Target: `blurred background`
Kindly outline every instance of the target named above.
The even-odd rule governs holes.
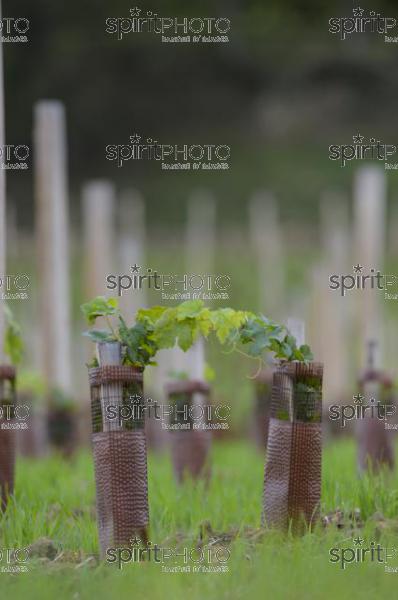
[[[306,223],[315,219],[319,196],[324,187],[339,186],[349,191],[351,182],[349,169],[339,169],[328,158],[328,146],[333,143],[348,143],[356,132],[381,139],[391,137],[396,127],[395,101],[398,84],[394,75],[398,59],[395,44],[385,44],[380,35],[352,35],[343,40],[327,31],[329,18],[351,16],[355,3],[333,2],[323,6],[314,1],[255,1],[203,2],[193,7],[182,1],[152,2],[145,7],[162,16],[218,16],[232,19],[228,44],[162,44],[158,35],[128,34],[121,41],[104,32],[107,17],[128,17],[131,6],[123,0],[54,3],[47,0],[4,1],[4,16],[24,16],[30,20],[29,44],[5,44],[7,139],[28,144],[32,133],[32,105],[41,98],[62,99],[67,109],[71,200],[74,223],[80,221],[79,198],[81,185],[87,178],[110,177],[120,186],[135,184],[146,195],[150,227],[180,225],[184,220],[184,203],[192,185],[210,186],[217,195],[223,224],[240,223],[244,216],[248,196],[259,187],[271,188],[277,195],[283,218]],[[162,173],[150,162],[130,163],[121,170],[105,159],[105,145],[124,142],[134,131],[168,143],[196,143],[200,140],[211,140],[232,146],[231,171],[211,173],[188,173]],[[9,175],[9,191],[18,208],[18,220],[27,228],[32,220],[32,170]],[[384,16],[394,16],[395,2],[373,0],[362,8],[379,12]]]
[[[84,402],[88,394],[85,365],[90,350],[79,334],[84,327],[78,306],[91,295],[106,293],[105,274],[125,274],[135,262],[164,274],[202,271],[231,277],[229,299],[212,303],[261,311],[275,319],[300,318],[305,321],[308,340],[317,358],[326,362],[326,403],[353,395],[358,371],[364,366],[363,347],[366,340],[361,324],[369,317],[379,324],[379,346],[383,348],[383,368],[394,369],[396,309],[394,302],[380,302],[363,313],[351,296],[343,298],[328,288],[331,273],[351,274],[354,263],[396,274],[398,247],[394,234],[398,216],[396,209],[397,179],[395,171],[384,172],[383,163],[368,165],[374,170],[358,173],[364,162],[353,161],[343,168],[329,158],[329,144],[349,144],[355,134],[395,143],[398,48],[375,34],[356,34],[343,41],[328,31],[329,18],[351,16],[352,3],[335,2],[322,6],[314,1],[255,1],[203,2],[194,6],[171,0],[165,5],[155,0],[146,7],[162,16],[221,16],[232,20],[228,44],[163,44],[157,35],[129,34],[120,41],[104,32],[107,17],[128,16],[131,6],[122,0],[55,3],[46,0],[3,2],[3,16],[23,16],[30,19],[28,44],[4,44],[7,142],[33,145],[33,106],[42,99],[58,99],[65,106],[68,153],[68,194],[70,255],[72,395]],[[8,272],[30,274],[31,286],[30,300],[11,302],[27,339],[26,368],[41,370],[40,267],[32,249],[37,248],[37,218],[35,214],[33,157],[26,171],[8,171]],[[121,169],[104,157],[107,144],[124,144],[133,133],[174,144],[221,143],[232,147],[228,171],[164,172],[155,161],[130,161]],[[248,419],[253,398],[253,382],[246,377],[256,369],[241,358],[224,356],[210,346],[208,360],[216,371],[215,394],[236,406],[232,414],[236,430]],[[102,202],[109,226],[98,234],[96,247],[89,217]],[[373,2],[365,8],[393,18],[397,6],[392,2]],[[157,295],[130,295],[129,311],[144,303],[160,303]],[[363,221],[360,216],[364,188],[373,196]],[[371,255],[362,254],[372,230],[376,238]],[[105,188],[87,188],[88,181],[105,180]],[[103,271],[92,275],[99,263]]]

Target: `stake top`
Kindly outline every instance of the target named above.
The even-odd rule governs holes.
[[[303,320],[297,318],[289,317],[287,323],[287,327],[291,334],[296,338],[296,342],[298,347],[305,344],[305,324]]]
[[[34,110],[37,117],[42,116],[51,117],[49,116],[57,117],[64,114],[64,110],[65,111],[63,102],[59,100],[41,100],[35,103]]]

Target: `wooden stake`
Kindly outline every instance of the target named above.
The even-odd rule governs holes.
[[[113,273],[114,229],[115,201],[115,192],[113,184],[107,181],[98,180],[87,183],[84,187],[82,195],[83,205],[84,238],[85,248],[84,252],[85,258],[85,292],[88,299],[98,295],[111,296],[115,294],[106,289],[106,277]]]
[[[62,103],[55,101],[41,101],[35,105],[34,116],[35,184],[37,220],[37,235],[39,242],[39,267],[40,277],[39,293],[41,312],[41,328],[43,344],[43,372],[49,388],[56,388],[69,395],[71,388],[71,364],[70,341],[71,336],[70,309],[68,227],[67,153],[65,113]]]
[[[215,228],[216,210],[214,198],[209,192],[202,190],[196,190],[189,199],[185,242],[186,252],[186,259],[185,266],[187,275],[199,275],[203,277],[214,274],[215,246]],[[187,364],[188,357],[196,354],[184,353],[176,347],[165,352],[158,353],[157,358],[158,365],[152,385],[157,397],[163,399],[165,386],[170,377],[170,371],[187,372],[188,378],[192,376]],[[195,279],[195,285],[200,281]]]
[[[197,190],[192,195],[188,204],[188,213],[186,235],[186,268],[188,274],[203,275],[214,275],[215,252],[216,203],[213,197],[208,191],[202,190]]]
[[[289,317],[287,323],[287,327],[290,332],[296,339],[296,343],[298,347],[305,344],[305,325],[304,320],[292,317]]]
[[[205,381],[205,353],[204,340],[201,336],[190,349],[186,352],[186,362],[189,379],[196,380],[203,382]],[[192,398],[192,406],[198,407],[204,405],[206,398],[202,392],[194,392]]]
[[[126,274],[133,275],[129,269],[136,265],[141,268],[137,274],[146,275],[147,273],[145,263],[145,242],[146,238],[145,225],[145,205],[142,196],[138,191],[132,190],[127,190],[122,194],[121,199],[119,227],[119,266],[118,271],[121,275]],[[134,289],[127,290],[120,298],[120,306],[122,311],[126,316],[128,324],[139,309],[147,305],[147,298],[146,287],[141,289],[133,290]]]
[[[362,274],[369,274],[371,267],[383,274],[386,209],[386,181],[385,172],[377,167],[363,167],[357,171],[354,183],[354,209],[355,245],[353,262],[364,267]],[[357,292],[359,323],[359,334],[361,354],[361,365],[365,363],[365,354],[368,341],[377,340],[380,351],[379,357],[381,361],[381,297],[377,290],[371,289],[365,289]]]
[[[326,283],[331,275],[346,272],[347,267],[350,263],[350,256],[348,240],[348,212],[341,196],[334,192],[328,192],[323,194],[320,207],[321,227],[321,236],[323,247],[323,260],[314,283],[318,288],[319,305],[318,316],[314,323],[318,339],[319,353],[320,360],[324,363],[324,395],[327,405],[341,402],[347,393],[348,387],[348,371],[350,350],[347,336],[349,324],[349,306],[351,298],[343,298],[330,290]]]
[[[277,204],[272,194],[263,191],[255,194],[250,203],[250,233],[253,247],[255,252],[260,284],[260,310],[270,312],[274,318],[281,315],[284,283],[282,234],[280,228]]]
[[[0,277],[6,276],[6,172],[0,164]],[[5,143],[5,128],[4,105],[4,92],[3,69],[3,44],[0,39],[0,147],[3,148]],[[0,302],[0,365],[5,362],[4,344],[5,324],[5,317],[3,309],[2,302]],[[2,17],[1,0],[0,2],[0,20]]]
[[[388,219],[388,249],[389,255],[396,259],[398,255],[398,238],[397,234],[398,228],[398,198],[394,197],[394,201],[391,207],[391,212]]]
[[[115,406],[120,410],[123,405],[123,385],[118,382],[111,382],[113,383],[101,384],[101,399],[103,422],[103,431],[120,430],[119,420],[114,425],[107,417],[107,412],[106,410],[108,406]],[[100,367],[109,366],[120,366],[122,362],[121,346],[119,342],[112,342],[108,343],[98,343],[97,348],[98,359]]]
[[[170,355],[170,361],[171,369],[175,372],[184,372],[189,380],[195,380],[203,382],[205,381],[205,347],[203,338],[198,338],[198,339],[192,346],[192,347],[185,352],[181,350],[177,345],[169,351]]]

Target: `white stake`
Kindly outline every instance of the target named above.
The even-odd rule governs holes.
[[[188,216],[186,236],[187,256],[187,270],[188,274],[202,275],[206,282],[206,276],[215,276],[216,217],[216,206],[214,198],[210,193],[203,190],[198,190],[191,195],[188,207]],[[185,371],[190,379],[204,381],[205,375],[205,354],[203,338],[199,338],[191,348],[185,354],[180,353],[179,370]],[[203,394],[195,393],[192,399],[193,405],[200,405],[204,402]],[[196,287],[196,278],[193,283]],[[177,351],[175,358],[179,357]],[[205,286],[203,291],[207,291]]]
[[[279,222],[278,208],[274,197],[269,192],[257,192],[250,202],[250,233],[253,247],[255,252],[260,284],[260,311],[269,311],[273,318],[281,316],[283,296],[284,281],[283,260],[283,248],[282,235]]]
[[[296,339],[296,344],[298,348],[305,343],[305,322],[301,319],[297,318],[289,317],[287,321],[287,327],[289,331]],[[294,407],[293,403],[294,395],[294,385],[293,380],[289,379],[285,382],[285,386],[289,386],[290,390],[289,396],[289,417],[292,422],[294,415]]]
[[[354,212],[355,244],[353,261],[355,265],[359,263],[363,268],[362,275],[370,274],[371,267],[383,274],[386,207],[386,181],[385,172],[377,167],[363,167],[357,171],[354,183]],[[382,345],[381,334],[381,295],[376,289],[365,289],[357,292],[359,323],[359,338],[361,342],[361,365],[365,364],[366,348],[369,341],[378,340],[379,360],[381,360],[381,349]]]
[[[0,277],[6,276],[6,180],[5,171],[0,164]],[[5,141],[5,129],[4,106],[4,92],[3,69],[3,44],[0,39],[0,147],[3,148]],[[2,303],[0,301],[0,364],[4,363],[5,359],[4,348],[5,318]],[[1,1],[0,3],[0,20],[2,15]]]
[[[187,273],[204,276],[209,275],[214,275],[215,251],[216,204],[212,195],[208,192],[204,190],[197,190],[192,195],[188,204],[188,213],[186,235],[186,263]],[[198,280],[194,279],[194,286],[199,285]]]
[[[119,411],[123,404],[123,387],[122,383],[116,382],[106,383],[101,385],[100,399],[101,399],[103,422],[103,431],[119,430],[120,426],[119,421],[111,422],[107,416],[107,408],[110,406],[117,407]],[[97,353],[100,367],[109,366],[118,366],[122,365],[121,346],[117,341],[116,343],[103,343],[97,344]]]
[[[171,358],[173,366],[173,370],[177,372],[184,372],[187,376],[189,380],[193,380],[203,382],[205,381],[205,351],[204,340],[203,338],[199,338],[190,349],[185,352],[175,346],[171,351]],[[192,406],[204,406],[205,398],[202,392],[194,392],[192,399]]]
[[[305,344],[305,324],[303,320],[297,318],[289,317],[287,323],[287,327],[289,331],[296,339],[296,343],[298,347]]]
[[[388,251],[390,256],[396,258],[398,254],[398,238],[397,234],[398,228],[398,198],[394,196],[394,201],[391,207],[391,213],[388,219]],[[393,291],[396,293],[396,290]]]
[[[71,335],[70,310],[68,225],[67,156],[66,129],[64,106],[59,101],[40,101],[35,107],[34,116],[35,184],[37,219],[37,234],[39,242],[39,266],[40,278],[39,293],[41,312],[41,328],[43,344],[43,367],[44,375],[49,387],[55,387],[68,394],[71,389],[71,366],[70,339]]]
[[[349,320],[349,306],[350,298],[343,298],[328,287],[329,277],[334,274],[345,273],[350,262],[348,220],[348,212],[341,196],[336,193],[328,192],[322,196],[320,216],[321,216],[321,237],[323,245],[323,262],[319,269],[319,275],[313,282],[318,288],[319,305],[318,316],[314,324],[314,330],[317,334],[320,360],[324,363],[324,396],[328,404],[334,404],[341,401],[346,396],[348,389],[348,371],[350,351],[348,334]]]
[[[106,277],[114,273],[113,268],[114,234],[115,192],[113,184],[107,181],[98,180],[87,183],[84,187],[82,193],[83,209],[85,269],[85,293],[88,300],[97,295],[112,296],[116,293],[106,289]]]
[[[119,227],[119,252],[118,273],[132,276],[137,275],[147,275],[147,266],[145,263],[145,243],[146,239],[145,224],[145,205],[142,196],[138,191],[132,190],[128,190],[122,194],[121,199]],[[135,315],[139,308],[146,306],[147,298],[145,283],[141,289],[134,289],[126,290],[120,298],[120,306],[122,311],[126,316],[128,324],[132,323],[133,316]],[[137,272],[130,269],[139,268]]]
[[[190,380],[198,380],[203,382],[205,379],[205,347],[203,338],[200,337],[193,345],[190,349],[184,352],[176,346],[176,347],[172,349],[172,353],[173,367],[175,371],[181,371],[185,373]]]

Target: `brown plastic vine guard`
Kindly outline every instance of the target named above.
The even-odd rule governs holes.
[[[78,416],[69,408],[50,406],[48,410],[47,419],[47,433],[50,444],[56,449],[66,458],[70,458],[76,450],[78,440],[77,439],[77,428]]]
[[[200,409],[200,405],[194,405],[194,394],[199,393],[207,397],[211,390],[206,383],[196,380],[183,380],[170,383],[165,387],[171,405],[172,415],[170,420],[171,448],[173,467],[176,479],[180,484],[188,474],[194,479],[203,477],[208,481],[210,477],[210,469],[208,463],[208,456],[211,444],[211,432],[205,429],[195,428],[195,424],[203,425],[207,423],[205,412]]]
[[[42,410],[37,410],[31,395],[18,392],[18,404],[29,408],[29,425],[27,429],[17,429],[16,434],[16,442],[17,454],[24,457],[33,458],[42,458],[46,453],[46,443],[47,439],[46,422],[46,416]]]
[[[260,372],[255,381],[255,402],[254,417],[252,427],[252,436],[256,444],[260,449],[264,450],[267,446],[269,423],[271,408],[272,387],[273,379],[273,370],[268,367]]]
[[[4,417],[7,405],[11,407],[10,412],[11,416],[16,403],[16,390],[15,383],[16,373],[14,367],[10,366],[0,366],[0,403],[3,410],[3,416],[0,420],[0,476],[1,498],[1,507],[3,511],[7,508],[9,496],[13,493],[14,487],[15,461],[15,451],[16,443],[15,430],[13,429],[14,419],[8,420]]]
[[[374,404],[372,417],[371,412],[363,412],[363,418],[357,419],[356,426],[356,434],[358,446],[358,466],[361,471],[369,470],[375,473],[386,467],[392,470],[394,467],[394,456],[393,445],[391,437],[395,434],[395,431],[388,431],[385,426],[388,420],[378,418],[378,412],[377,403]],[[393,396],[393,382],[388,375],[381,371],[370,368],[363,374],[359,380],[360,391],[364,394],[363,399],[360,394],[357,399],[357,403],[362,403],[362,398],[366,406],[372,406],[372,399],[369,398],[368,388],[378,387],[378,402],[383,407],[379,413],[382,417],[387,406],[395,407]]]
[[[274,373],[272,395],[271,416],[269,426],[264,482],[263,511],[262,520],[265,525],[286,530],[290,527],[294,533],[302,533],[319,518],[321,487],[322,439],[321,421],[322,417],[322,397],[323,365],[319,363],[290,362],[280,364]]]
[[[108,548],[129,546],[133,537],[139,536],[144,543],[148,542],[149,509],[148,502],[147,457],[143,404],[143,371],[130,366],[106,366],[89,369],[89,377],[91,393],[92,439],[96,486],[97,515],[101,555],[104,557]],[[109,418],[117,414],[117,419]]]

